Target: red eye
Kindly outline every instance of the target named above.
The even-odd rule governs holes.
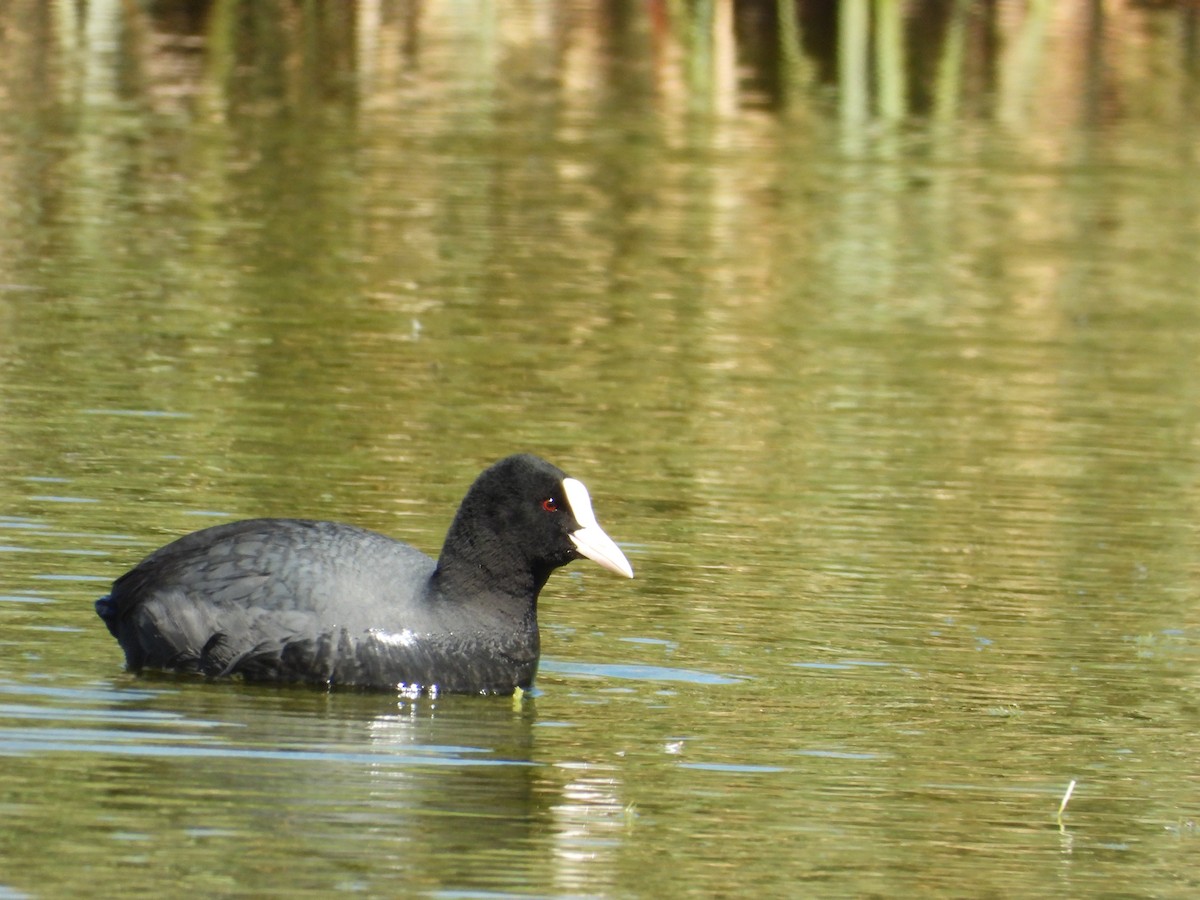
[[[558,509],[558,503],[556,499],[551,497],[544,500],[541,505],[546,512],[556,512]]]

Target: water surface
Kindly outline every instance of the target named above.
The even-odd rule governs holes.
[[[565,897],[1135,894],[1184,897],[1197,889],[1200,488],[1200,237],[1194,9],[1005,4],[861,19],[847,2],[838,21],[810,5],[714,4],[701,10],[595,2],[464,6],[11,2],[0,40],[0,897],[341,893],[443,897]],[[110,581],[156,546],[185,531],[252,514],[326,517],[377,528],[434,553],[465,487],[485,464],[519,449],[543,454],[589,485],[599,516],[639,573],[632,583],[579,563],[554,575],[540,601],[545,659],[532,698],[410,698],[130,676],[91,607]]]

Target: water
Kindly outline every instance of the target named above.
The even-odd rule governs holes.
[[[867,70],[851,65],[862,38],[848,2],[840,36],[817,10],[713,5],[714,24],[624,4],[274,6],[11,3],[0,40],[0,898],[136,892],[514,897],[1195,894],[1196,860],[1200,433],[1195,11],[997,5],[892,21],[878,6]],[[518,449],[539,452],[588,484],[600,519],[638,572],[632,583],[579,563],[553,576],[539,604],[545,656],[534,697],[421,699],[130,676],[90,605],[116,575],[174,535],[242,515],[303,515],[356,522],[435,551],[465,487],[486,463]]]

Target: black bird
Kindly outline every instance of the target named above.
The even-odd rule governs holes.
[[[554,569],[583,556],[631,579],[634,572],[622,552],[597,523],[585,485],[538,457],[522,453],[499,461],[480,474],[461,503],[436,562],[412,546],[349,524],[294,519],[253,519],[199,530],[160,548],[114,582],[111,593],[96,602],[96,611],[124,650],[129,670],[160,669],[215,676],[239,675],[248,680],[305,683],[403,691],[508,694],[531,685],[539,662],[537,595]]]

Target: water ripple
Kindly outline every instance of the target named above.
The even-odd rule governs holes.
[[[558,674],[634,680],[652,682],[679,682],[709,685],[724,685],[741,683],[745,678],[671,667],[640,664],[618,664],[576,663],[543,658],[540,668],[543,672],[550,672]]]

